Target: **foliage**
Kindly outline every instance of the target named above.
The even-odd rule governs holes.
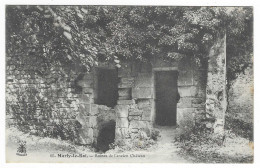
[[[49,104],[46,100],[37,94],[36,95],[37,90],[29,87],[25,89],[27,94],[22,94],[25,92],[17,92],[18,98],[17,103],[10,104],[6,109],[13,109],[9,113],[15,121],[15,123],[18,129],[24,132],[39,136],[56,138],[64,140],[70,140],[77,143],[78,133],[78,129],[82,126],[77,121],[71,120],[67,120],[63,113],[56,111],[54,107]]]
[[[252,53],[252,8],[246,7],[171,7],[141,6],[136,7],[132,6],[8,6],[6,11],[7,23],[7,52],[8,56],[15,55],[18,60],[21,55],[32,55],[44,59],[48,65],[46,68],[56,61],[64,63],[73,62],[81,62],[88,70],[99,61],[112,61],[120,68],[120,61],[125,59],[145,61],[149,61],[156,57],[161,57],[164,59],[179,60],[186,56],[192,57],[196,60],[206,58],[208,51],[216,37],[226,32],[227,34],[227,46],[229,75],[232,79],[234,73],[242,71],[250,62],[248,54]]]
[[[231,131],[233,132],[237,135],[248,139],[251,141],[253,141],[253,131],[254,131],[253,127],[253,123],[249,123],[242,121],[243,120],[233,118],[232,115],[227,115],[225,119],[226,120],[225,129],[229,130],[233,130]]]
[[[186,132],[180,135],[175,138],[175,144],[182,149],[179,154],[186,156],[192,156],[194,162],[203,163],[252,163],[253,159],[252,150],[248,145],[248,140],[240,137],[236,135],[230,131],[225,130],[225,140],[223,137],[198,128],[193,130],[192,132]],[[199,129],[201,131],[196,131]]]

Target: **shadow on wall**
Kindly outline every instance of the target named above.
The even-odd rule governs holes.
[[[113,120],[111,120],[101,125],[97,139],[97,142],[96,149],[101,152],[107,152],[105,151],[109,150],[109,144],[113,143],[115,139],[115,128],[116,122]]]

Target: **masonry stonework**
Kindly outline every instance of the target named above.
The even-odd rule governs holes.
[[[208,69],[203,66],[199,68],[193,59],[184,59],[178,62],[166,61],[159,59],[154,59],[151,63],[129,62],[121,62],[121,68],[116,68],[112,63],[100,63],[89,72],[76,64],[64,66],[58,64],[49,70],[46,74],[42,74],[37,71],[40,67],[34,67],[33,64],[28,64],[31,69],[24,69],[26,62],[21,63],[13,62],[12,58],[7,61],[7,83],[6,88],[7,96],[7,118],[8,126],[17,125],[26,125],[25,131],[38,135],[71,140],[78,144],[91,145],[97,144],[99,133],[103,126],[112,121],[115,122],[115,141],[119,143],[138,134],[141,130],[149,137],[155,125],[156,110],[155,103],[155,90],[154,73],[157,71],[178,71],[178,91],[180,98],[177,104],[177,124],[181,127],[193,127],[197,124],[205,124],[209,127],[213,127],[214,124],[222,122],[224,110],[225,94],[224,88],[225,84],[225,53],[225,42],[222,38],[213,48],[210,54],[209,65]],[[118,76],[118,97],[116,105],[112,107],[97,104],[97,93],[98,85],[96,68],[116,69]],[[218,122],[207,122],[208,116],[215,116]],[[217,111],[209,110],[212,105],[217,109]],[[207,102],[206,113],[205,112],[205,102]],[[43,60],[39,60],[41,65]]]
[[[223,134],[224,132],[225,113],[227,108],[226,77],[226,36],[225,36],[221,38],[220,37],[218,38],[216,43],[211,47],[209,55],[208,64],[207,87],[206,94],[207,92],[206,107],[206,116],[208,120],[209,121],[206,126],[213,129],[215,133],[219,134]]]

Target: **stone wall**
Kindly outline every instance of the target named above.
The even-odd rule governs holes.
[[[96,104],[97,96],[97,76],[95,68],[115,68],[114,65],[107,63],[101,63],[90,72],[86,72],[78,65],[57,65],[52,67],[46,75],[39,75],[37,72],[37,66],[34,70],[24,71],[24,64],[18,64],[11,61],[7,63],[7,97],[7,121],[9,126],[16,125],[21,125],[25,126],[27,131],[40,136],[47,136],[64,139],[69,139],[79,144],[90,145],[96,144],[99,135],[99,131],[106,122],[112,121],[116,121],[115,136],[117,142],[133,137],[141,131],[145,133],[149,136],[154,125],[155,113],[155,104],[154,100],[155,96],[154,83],[154,69],[165,70],[172,68],[179,71],[178,84],[178,90],[180,95],[180,99],[177,105],[177,124],[182,127],[192,127],[196,124],[199,124],[205,117],[204,103],[206,98],[205,92],[206,86],[206,69],[196,67],[194,61],[190,60],[183,60],[179,62],[170,62],[157,59],[150,63],[126,62],[121,64],[121,68],[118,68],[118,98],[117,105],[113,108]],[[27,96],[26,103],[36,107],[31,114],[22,108],[21,101],[17,96],[19,92],[22,95]],[[33,88],[35,92],[31,93],[31,97],[36,97],[35,101],[31,103],[28,92],[25,88]],[[24,114],[27,118],[21,118],[17,120],[18,116],[22,117]],[[16,111],[12,107],[18,107]]]
[[[116,138],[117,142],[125,139],[133,137],[140,131],[144,131],[149,136],[152,125],[151,120],[152,100],[153,96],[152,89],[152,80],[151,71],[143,66],[138,66],[138,64],[127,63],[123,63],[121,68],[118,71],[119,82],[118,86],[119,92],[119,99],[115,108],[116,114]]]
[[[90,145],[95,144],[97,139],[99,126],[104,122],[104,113],[109,114],[115,121],[114,111],[110,108],[94,104],[94,71],[89,73],[84,70],[79,64],[68,64],[66,65],[58,63],[45,69],[42,67],[46,64],[45,60],[37,59],[26,59],[19,61],[15,58],[13,58],[18,56],[7,57],[6,76],[6,115],[7,127],[16,126],[26,132],[40,136],[46,136],[66,140],[70,140],[78,144]]]
[[[155,104],[154,100],[155,96],[154,83],[154,71],[156,70],[161,71],[174,69],[179,71],[178,88],[180,96],[180,100],[177,106],[177,124],[182,127],[188,127],[192,128],[195,124],[199,124],[205,117],[205,101],[206,97],[205,93],[206,87],[206,69],[196,67],[195,63],[190,60],[184,60],[180,62],[169,62],[160,60],[156,60],[151,64],[140,64],[136,63],[131,65],[130,63],[123,65],[121,69],[118,70],[120,80],[119,87],[119,98],[118,103],[115,109],[117,118],[116,123],[116,139],[120,141],[125,138],[133,137],[140,131],[144,131],[149,136],[154,125],[155,115]],[[133,99],[126,99],[131,97]],[[123,95],[121,92],[124,90]]]

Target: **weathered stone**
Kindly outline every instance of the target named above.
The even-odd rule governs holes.
[[[93,103],[92,95],[90,94],[79,94],[79,97],[80,103],[86,104],[90,104]]]
[[[118,100],[117,103],[119,105],[129,105],[134,104],[134,100]]]
[[[180,108],[188,108],[192,107],[192,102],[193,98],[187,97],[181,97],[178,103],[177,102],[177,107]]]
[[[116,105],[115,109],[116,113],[116,116],[120,118],[127,117],[128,117],[128,112],[129,106],[127,105]]]
[[[93,88],[89,88],[85,87],[83,88],[82,89],[83,93],[86,94],[93,94]]]
[[[142,111],[137,109],[129,109],[129,116],[141,116],[142,115]]]
[[[87,144],[89,145],[93,143],[93,129],[91,128],[83,128],[79,130],[79,143],[82,144],[87,145]]]
[[[120,128],[116,127],[115,132],[115,138],[118,139],[123,139],[128,138],[129,130],[128,128]]]
[[[118,89],[118,93],[119,97],[129,97],[130,99],[131,95],[131,89],[129,88],[125,88],[123,89]]]
[[[138,73],[138,74],[135,80],[135,86],[136,88],[141,87],[152,87],[152,77],[151,73]]]
[[[89,119],[89,127],[94,128],[98,127],[97,126],[97,117],[95,116],[90,116]]]
[[[116,121],[116,127],[121,128],[128,128],[129,122],[128,123],[128,118],[117,118]]]
[[[128,78],[123,77],[121,79],[120,77],[120,82],[123,83],[134,83],[135,78],[133,77],[126,77]]]
[[[226,82],[226,36],[217,38],[216,42],[211,48],[209,53],[208,66],[207,82],[206,93],[207,93],[206,98],[206,113],[208,114],[212,113],[216,120],[214,127],[214,132],[217,133],[223,133],[224,128],[224,124],[220,124],[216,122],[218,122],[224,120],[225,114],[227,107],[227,103]]]
[[[145,107],[147,108],[143,108],[142,119],[143,120],[147,120],[147,121],[151,120],[151,107]]]
[[[217,118],[215,122],[213,128],[214,126],[214,133],[219,134],[223,134],[224,132],[224,119],[221,119]]]
[[[153,93],[152,88],[149,88],[143,87],[141,88],[132,88],[132,98],[153,98]]]
[[[195,97],[197,94],[197,88],[194,86],[180,86],[182,87],[178,87],[178,92],[179,90],[180,97]]]
[[[134,120],[130,121],[130,123],[129,128],[149,128],[150,127],[150,123],[147,121],[143,121]]]
[[[129,121],[136,120],[141,120],[141,116],[130,116],[128,117]]]
[[[90,104],[79,104],[79,109],[78,107],[79,112],[85,115],[87,115],[91,112],[91,108]]]
[[[193,127],[195,123],[194,122],[194,109],[192,108],[185,108],[179,109],[178,107],[177,112],[177,124],[181,127],[186,127],[191,128]]]
[[[133,133],[138,133],[139,129],[137,128],[132,128],[131,131]]]
[[[192,107],[195,108],[201,108],[205,107],[205,104],[192,104]]]
[[[118,83],[118,88],[131,88],[135,85],[134,84],[133,82],[128,82],[130,83]]]
[[[130,100],[131,98],[130,94],[129,96],[119,97],[118,96],[118,100]]]
[[[140,109],[147,107],[150,107],[151,105],[152,100],[150,99],[139,99],[135,102],[137,102],[137,107]]]
[[[87,80],[82,80],[78,81],[78,83],[77,84],[82,87],[91,88],[93,87],[93,79],[85,79]]]
[[[200,104],[205,103],[202,98],[193,98],[192,100],[192,104]]]
[[[97,128],[93,128],[93,136],[95,140],[98,136],[99,132],[99,130]]]
[[[179,71],[178,82],[178,86],[188,86],[193,85],[193,74],[191,70],[189,71]]]
[[[90,116],[91,115],[95,115],[99,113],[98,106],[97,104],[91,104]]]

